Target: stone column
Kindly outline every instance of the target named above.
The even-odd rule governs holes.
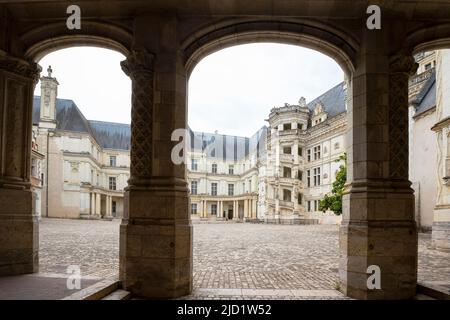
[[[408,177],[408,75],[415,71],[415,64],[411,55],[405,54],[389,55],[385,49],[387,43],[398,43],[391,39],[387,41],[388,29],[381,32],[368,32],[353,76],[349,95],[353,97],[348,110],[347,156],[348,160],[348,170],[347,183],[343,201],[343,219],[340,231],[340,271],[341,287],[344,293],[352,298],[365,299],[410,299],[416,294],[417,270],[417,232],[414,219],[414,197]],[[369,266],[379,267],[381,284],[381,288],[368,288]]]
[[[107,194],[106,199],[106,203],[105,201],[106,206],[105,217],[103,218],[110,219],[112,218],[112,196],[108,196]]]
[[[110,196],[106,195],[105,204],[105,218],[108,217],[109,213],[109,197]]]
[[[254,199],[253,202],[253,216],[252,214],[253,219],[257,219],[257,199]]]
[[[96,200],[95,193],[90,193],[91,199],[91,204],[90,213],[91,215],[95,215],[96,211],[95,206]]]
[[[216,204],[217,209],[216,216],[218,218],[219,218],[223,215],[222,214],[220,210],[220,201],[217,201]]]
[[[38,224],[38,218],[35,214],[35,197],[31,189],[30,177],[31,171],[31,139],[33,94],[34,88],[39,78],[40,68],[37,64],[10,56],[0,52],[0,135],[0,225],[0,276],[38,272],[38,249],[39,245]]]
[[[248,199],[244,199],[244,218],[248,218]]]
[[[109,210],[108,214],[111,218],[112,216],[112,196],[109,196]]]
[[[101,194],[97,193],[96,196],[96,206],[95,206],[96,208],[95,215],[99,217],[101,217]]]
[[[131,291],[134,295],[150,298],[173,298],[189,294],[192,289],[192,230],[188,207],[189,201],[187,184],[185,178],[185,163],[175,164],[171,157],[172,148],[180,142],[170,141],[174,129],[186,129],[186,95],[187,79],[182,56],[178,50],[177,33],[177,23],[175,17],[159,16],[143,16],[135,19],[135,48],[121,65],[132,81],[131,164],[129,184],[125,192],[124,218],[121,225],[120,248],[120,278],[125,289]],[[149,37],[148,30],[155,30]]]

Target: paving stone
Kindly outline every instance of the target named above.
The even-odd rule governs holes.
[[[194,293],[184,298],[199,298],[203,299],[224,298],[233,299],[242,298],[281,299],[340,299],[344,297],[335,290],[338,279],[338,260],[339,254],[338,241],[339,233],[338,226],[330,225],[277,225],[229,223],[219,224],[194,224]],[[98,221],[43,219],[40,224],[40,273],[60,275],[66,273],[68,265],[79,265],[84,279],[94,279],[113,278],[118,276],[119,221]],[[419,234],[419,264],[418,277],[420,282],[437,282],[450,283],[450,253],[431,249],[431,236],[427,234]]]

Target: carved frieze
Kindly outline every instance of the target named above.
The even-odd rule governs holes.
[[[149,178],[152,172],[152,151],[153,145],[152,141],[153,133],[152,127],[153,123],[153,89],[154,55],[144,50],[134,50],[125,61],[121,63],[122,69],[132,80],[131,141],[131,158],[130,175],[131,173],[130,185],[137,184],[144,179]]]

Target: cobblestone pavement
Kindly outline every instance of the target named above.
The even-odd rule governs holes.
[[[338,227],[327,225],[274,225],[231,223],[213,223],[209,224],[194,224],[194,295],[189,297],[202,298],[300,298],[311,298],[311,293],[315,298],[343,298],[335,291],[338,278]],[[118,275],[118,264],[119,221],[98,221],[43,219],[40,224],[40,271],[46,273],[66,273],[68,265],[80,265],[84,277],[100,278]],[[450,282],[450,254],[429,249],[430,235],[421,234],[419,238],[419,281]]]
[[[39,262],[40,268],[40,273],[61,274],[67,274],[67,268],[71,265],[78,265],[81,271],[82,277],[103,278],[118,276],[119,224],[120,226],[120,220],[108,221],[86,220],[46,219],[42,219],[39,224],[40,230],[39,236],[40,240]]]

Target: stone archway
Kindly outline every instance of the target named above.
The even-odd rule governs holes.
[[[39,263],[39,236],[38,219],[35,215],[35,195],[31,190],[30,176],[31,138],[34,87],[39,80],[41,69],[37,62],[48,53],[61,49],[76,46],[93,46],[111,49],[127,55],[129,51],[128,47],[131,36],[124,30],[101,24],[95,24],[86,34],[69,36],[62,26],[49,25],[34,29],[21,35],[17,42],[21,44],[21,54],[16,55],[0,51],[0,81],[2,88],[2,95],[1,112],[3,120],[10,124],[2,129],[1,144],[4,149],[1,158],[2,168],[0,178],[0,203],[2,207],[0,219],[0,231],[2,235],[2,245],[0,249],[0,275],[12,275],[37,272]],[[20,203],[20,206],[11,206],[7,204],[12,201]]]
[[[407,114],[408,75],[415,69],[410,50],[423,40],[404,45],[409,35],[428,26],[436,26],[447,21],[450,4],[434,3],[418,6],[419,1],[383,4],[382,30],[367,30],[367,1],[354,2],[350,11],[348,1],[340,0],[316,3],[312,1],[240,3],[226,1],[219,4],[188,2],[180,9],[172,0],[162,3],[126,1],[122,4],[103,7],[96,1],[87,0],[82,3],[86,28],[72,33],[65,29],[66,7],[59,1],[29,3],[26,11],[20,1],[6,1],[0,7],[1,19],[0,64],[0,113],[2,117],[0,195],[1,275],[32,272],[37,259],[35,247],[37,232],[33,216],[32,196],[29,190],[29,144],[28,129],[33,84],[39,71],[37,65],[25,53],[34,45],[56,37],[75,36],[100,37],[113,40],[130,51],[124,67],[133,80],[134,134],[133,174],[127,193],[126,215],[121,228],[121,278],[125,287],[138,296],[166,298],[188,294],[192,288],[192,234],[188,210],[188,197],[184,165],[175,165],[171,160],[171,150],[179,142],[171,140],[173,130],[186,127],[186,88],[190,67],[186,64],[192,55],[191,66],[207,52],[209,43],[215,51],[227,35],[231,36],[223,45],[245,41],[256,41],[257,30],[266,32],[265,40],[291,35],[306,35],[303,40],[310,45],[341,59],[342,65],[351,62],[351,107],[348,111],[348,181],[344,203],[344,217],[341,229],[341,288],[348,296],[365,299],[400,299],[414,297],[417,277],[417,231],[414,224],[413,195],[407,175],[408,157],[406,120]],[[367,269],[373,265],[380,266],[382,289],[370,289],[367,285]],[[443,29],[438,36],[426,32],[421,39],[445,38],[450,34]],[[298,28],[286,29],[278,35],[277,23],[284,26],[295,24]],[[240,30],[243,36],[236,40],[232,39]],[[439,12],[438,16],[430,18],[430,12]],[[54,23],[56,28],[45,28]],[[37,51],[45,52],[45,46]]]

